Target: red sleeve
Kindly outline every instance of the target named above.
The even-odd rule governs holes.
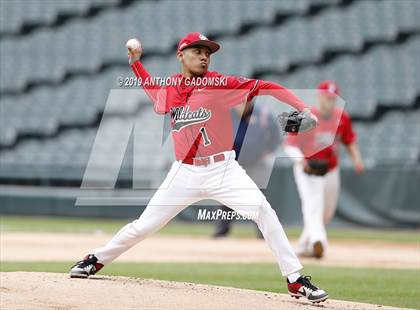
[[[161,114],[167,113],[166,96],[166,90],[162,87],[157,84],[153,83],[153,79],[149,73],[144,67],[138,59],[131,66],[132,70],[137,78],[142,81],[142,86],[146,93],[153,102],[155,112]]]
[[[281,101],[291,106],[300,112],[308,106],[303,102],[288,89],[280,85],[270,81],[259,80],[255,79],[250,79],[242,77],[229,76],[227,79],[227,88],[229,89],[242,90],[246,91],[245,95],[247,95],[247,101],[250,101],[253,97],[263,95],[268,95],[272,96]]]
[[[342,142],[346,145],[348,145],[356,141],[356,135],[353,130],[352,126],[352,122],[350,117],[344,110],[341,118],[342,132]]]
[[[255,89],[258,83],[258,80],[241,77],[231,76],[225,76],[214,71],[213,76],[225,79],[227,81],[214,89],[218,90],[217,91],[217,95],[223,103],[230,107],[247,102],[251,101],[252,97],[251,94]]]
[[[247,101],[249,101],[253,98],[252,94],[255,90],[259,82],[259,80],[253,79],[249,79],[244,77],[228,76],[227,79],[227,89],[232,90],[238,90],[237,94],[238,93],[247,97]]]
[[[291,106],[296,110],[301,111],[308,106],[288,89],[276,83],[269,81],[259,80],[257,86],[255,90],[255,96],[264,95],[269,95]]]
[[[250,79],[243,77],[231,76],[227,76],[227,85],[226,85],[228,89],[242,89],[251,91],[256,88],[256,84],[259,80],[254,79]]]

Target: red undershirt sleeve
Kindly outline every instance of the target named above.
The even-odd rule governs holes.
[[[308,108],[306,104],[296,96],[293,92],[286,88],[276,83],[269,81],[259,80],[255,88],[251,93],[251,96],[255,96],[268,95],[273,97],[291,106],[296,110],[301,111],[306,108]]]
[[[131,65],[131,68],[136,77],[142,81],[142,87],[153,103],[155,112],[161,114],[167,113],[166,102],[166,91],[162,87],[157,84],[155,84],[153,79],[149,73],[144,67],[141,62],[138,60]]]

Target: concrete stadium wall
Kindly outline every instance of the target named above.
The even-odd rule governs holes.
[[[336,218],[343,221],[367,226],[388,227],[420,227],[420,169],[411,167],[406,169],[400,168],[379,167],[374,169],[367,170],[364,175],[358,176],[351,170],[341,170],[341,193]],[[75,206],[78,189],[70,189],[43,187],[11,187],[1,186],[0,191],[0,214],[69,216],[84,217],[125,218],[137,218],[144,208],[144,204],[137,207],[129,206],[87,206],[79,207]],[[296,224],[301,223],[300,203],[293,177],[291,167],[276,167],[272,174],[266,196],[283,224]],[[178,220],[192,221],[197,219],[198,207],[190,207],[177,216]]]

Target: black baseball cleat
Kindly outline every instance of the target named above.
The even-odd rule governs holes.
[[[318,288],[310,282],[311,278],[310,276],[300,276],[295,283],[291,283],[287,280],[288,287],[288,291],[291,296],[297,299],[301,297],[306,297],[310,302],[315,303],[319,303],[324,301],[328,299],[328,294],[323,290]]]
[[[70,277],[73,278],[86,278],[91,275],[93,275],[100,270],[103,266],[104,265],[97,262],[98,260],[96,256],[92,254],[89,254],[83,258],[84,259],[80,261],[73,265],[70,271]]]

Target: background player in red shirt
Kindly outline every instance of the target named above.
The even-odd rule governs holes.
[[[235,159],[230,109],[234,106],[251,101],[256,95],[270,95],[290,105],[300,111],[308,109],[304,103],[286,88],[272,82],[227,76],[214,72],[209,72],[210,55],[219,49],[219,45],[199,33],[190,33],[179,42],[177,55],[182,67],[182,73],[172,76],[182,81],[173,85],[160,86],[154,83],[142,86],[154,104],[154,111],[160,114],[170,113],[173,140],[176,159],[163,183],[155,193],[140,218],[125,226],[103,247],[94,251],[72,267],[70,273],[71,277],[85,278],[93,274],[133,246],[161,228],[186,207],[201,200],[208,199],[216,200],[245,216],[251,212],[256,215],[254,219],[277,260],[283,276],[287,277],[289,293],[296,298],[305,297],[312,302],[320,302],[328,299],[328,294],[311,283],[309,277],[302,276],[299,271],[302,267],[289,242],[276,214],[260,190]],[[130,40],[126,43],[129,50],[129,62],[135,75],[145,81],[152,78],[139,60],[141,55],[140,41]],[[220,83],[203,85],[204,79],[217,78]],[[311,114],[312,119],[317,118]]]
[[[339,193],[340,184],[338,162],[338,152],[339,142],[344,144],[354,163],[355,171],[359,174],[363,172],[364,167],[356,140],[356,136],[352,128],[350,116],[342,109],[336,106],[339,89],[336,83],[332,81],[323,81],[318,86],[318,106],[310,109],[319,119],[318,127],[311,131],[296,135],[288,134],[284,148],[289,157],[294,161],[294,175],[302,205],[304,228],[299,239],[298,254],[302,256],[312,256],[321,258],[327,245],[327,236],[325,226],[331,221],[336,209]]]

